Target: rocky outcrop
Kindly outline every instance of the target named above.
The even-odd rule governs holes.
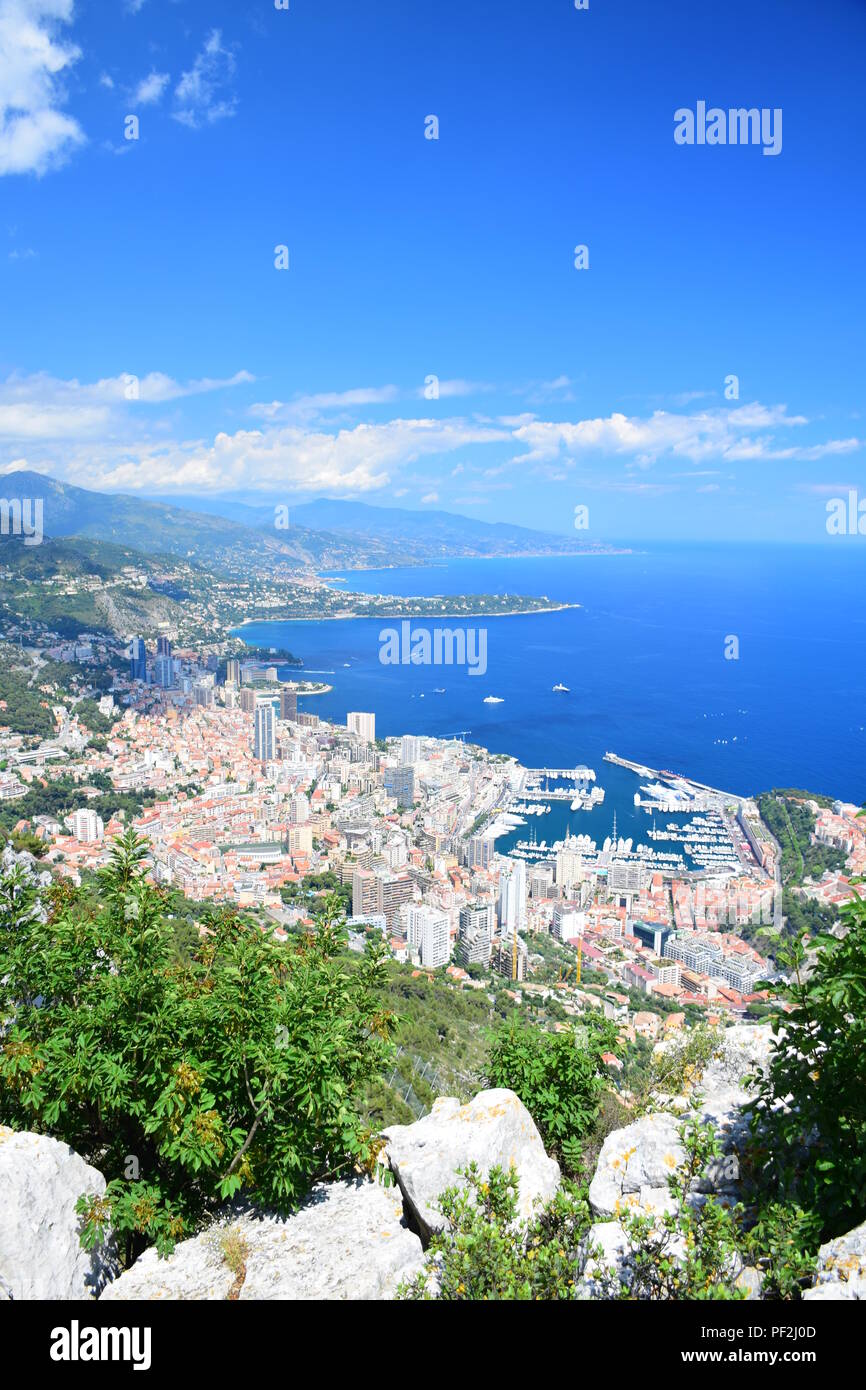
[[[597,1217],[608,1220],[632,1211],[660,1213],[672,1211],[675,1204],[669,1190],[669,1180],[686,1158],[678,1132],[691,1098],[700,1097],[696,1118],[712,1122],[721,1141],[722,1155],[693,1186],[694,1194],[709,1193],[733,1204],[739,1199],[739,1154],[749,1128],[743,1108],[753,1096],[744,1081],[768,1062],[774,1037],[769,1026],[736,1025],[720,1033],[718,1051],[691,1084],[692,1096],[673,1097],[669,1109],[646,1115],[606,1137],[589,1191],[591,1208]]]
[[[384,1153],[396,1177],[410,1213],[425,1242],[446,1223],[436,1204],[442,1191],[459,1183],[458,1171],[474,1161],[485,1175],[496,1164],[506,1171],[514,1164],[519,1178],[519,1207],[522,1218],[530,1217],[536,1205],[552,1199],[560,1182],[559,1164],[547,1155],[541,1137],[531,1116],[514,1092],[504,1088],[480,1092],[470,1103],[462,1105],[455,1098],[439,1098],[428,1115],[410,1126],[394,1126],[382,1132],[387,1142]]]
[[[840,1300],[857,1301],[866,1300],[866,1221],[846,1235],[836,1238],[821,1246],[818,1255],[816,1280],[814,1286],[803,1294],[804,1300]]]
[[[588,1235],[587,1249],[600,1247],[601,1255],[588,1264],[582,1290],[586,1297],[600,1296],[600,1279],[606,1271],[629,1283],[628,1243],[621,1221],[632,1214],[664,1216],[676,1212],[677,1202],[668,1183],[687,1158],[678,1132],[691,1101],[698,1101],[696,1118],[712,1123],[721,1142],[722,1155],[691,1186],[687,1200],[697,1205],[709,1196],[733,1206],[741,1198],[739,1156],[749,1128],[744,1108],[754,1094],[745,1081],[767,1065],[775,1038],[769,1025],[736,1025],[720,1032],[717,1051],[699,1075],[691,1079],[689,1095],[670,1097],[666,1109],[643,1116],[606,1137],[589,1190],[589,1200],[594,1215],[599,1218]],[[663,1043],[655,1052],[661,1053],[677,1043]],[[673,1242],[671,1253],[683,1256]]]
[[[106,1179],[65,1144],[50,1138],[0,1127],[0,1296],[11,1300],[76,1298],[95,1297],[116,1271],[116,1252],[111,1237],[87,1253],[80,1245],[81,1219],[75,1211],[76,1200],[85,1192],[103,1193]]]
[[[318,1185],[296,1213],[287,1218],[250,1211],[228,1217],[198,1236],[178,1244],[170,1257],[161,1260],[154,1249],[146,1252],[103,1293],[102,1300],[218,1300],[227,1298],[274,1300],[376,1300],[393,1298],[399,1283],[416,1275],[423,1265],[421,1241],[406,1225],[399,1190],[364,1179]]]
[[[250,1207],[232,1206],[207,1231],[179,1244],[166,1260],[151,1248],[118,1278],[112,1242],[89,1254],[81,1249],[75,1203],[84,1192],[103,1193],[106,1181],[67,1146],[52,1139],[0,1129],[0,1189],[5,1199],[0,1211],[0,1298],[73,1298],[100,1293],[105,1300],[160,1299],[337,1299],[368,1300],[393,1298],[400,1283],[409,1281],[423,1268],[423,1241],[444,1222],[435,1205],[443,1190],[460,1182],[459,1171],[474,1161],[485,1175],[493,1165],[517,1168],[522,1216],[530,1217],[535,1203],[550,1200],[559,1185],[559,1165],[547,1156],[535,1124],[513,1091],[492,1089],[463,1106],[457,1099],[439,1099],[430,1114],[413,1126],[396,1126],[386,1132],[382,1160],[389,1185],[363,1178],[317,1185],[296,1213],[285,1217]]]

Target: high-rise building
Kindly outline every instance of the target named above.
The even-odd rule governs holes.
[[[274,708],[270,701],[265,701],[257,705],[255,712],[254,739],[254,755],[257,760],[264,763],[274,760],[275,754],[275,721]]]
[[[402,737],[401,744],[401,761],[403,765],[410,766],[421,760],[422,754],[421,738],[413,735],[407,735]]]
[[[588,871],[584,862],[584,850],[577,840],[567,837],[557,852],[556,863],[556,882],[566,895],[571,887],[586,880]]]
[[[376,876],[371,870],[362,868],[355,870],[352,876],[352,908],[354,916],[361,916],[367,913],[374,913],[378,911],[378,882]]]
[[[421,963],[426,968],[436,968],[447,964],[450,957],[450,944],[449,921],[447,913],[426,905],[410,907],[408,915],[408,943],[419,950]]]
[[[467,863],[470,868],[490,869],[493,861],[494,841],[490,836],[477,835],[470,838],[467,853]]]
[[[227,661],[226,674],[226,683],[231,682],[238,686],[241,684],[241,670],[239,660],[232,658]]]
[[[296,690],[283,686],[280,692],[280,718],[283,720],[295,721],[297,717],[297,694]]]
[[[133,638],[130,645],[130,680],[147,683],[146,646],[142,638]]]
[[[160,635],[157,640],[157,655],[160,656],[171,658],[172,654],[172,644],[169,638]]]
[[[347,716],[347,729],[370,743],[375,741],[375,713],[349,712]]]
[[[499,900],[498,909],[499,925],[503,935],[511,935],[524,929],[526,922],[526,866],[522,860],[507,860],[500,871],[499,884]]]
[[[377,912],[384,913],[389,929],[393,929],[399,920],[399,912],[401,905],[412,902],[414,891],[414,882],[407,874],[399,873],[384,874],[377,874]]]
[[[519,937],[515,939],[510,937],[502,940],[493,955],[493,965],[499,974],[506,978],[517,982],[525,980],[527,971],[528,959],[528,950],[524,941]]]
[[[255,690],[248,686],[242,688],[240,692],[240,703],[242,711],[246,713],[255,713],[257,703]]]
[[[93,843],[101,841],[104,835],[104,825],[103,821],[92,808],[84,808],[72,813],[72,832],[75,839],[82,843]]]
[[[290,854],[311,854],[313,846],[312,841],[313,835],[312,828],[308,825],[298,825],[289,827],[288,838],[288,846]]]
[[[414,773],[412,767],[408,766],[386,768],[383,775],[383,785],[386,792],[397,800],[399,806],[411,808],[414,804]]]
[[[490,960],[493,931],[493,909],[491,904],[476,904],[463,907],[459,914],[458,957],[463,965],[480,964],[487,966]]]
[[[164,689],[171,689],[174,684],[174,663],[170,653],[158,653],[154,663],[154,674],[157,685]],[[160,642],[168,640],[160,638]]]
[[[203,681],[194,682],[192,689],[194,704],[201,707],[211,707],[214,702],[214,689],[212,684],[208,681]]]

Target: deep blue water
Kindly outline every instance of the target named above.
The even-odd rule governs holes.
[[[470,620],[468,626],[488,628],[488,671],[481,677],[455,667],[390,666],[379,663],[380,630],[399,624],[370,620],[254,624],[242,630],[247,641],[288,647],[303,658],[308,672],[325,671],[334,691],[301,704],[327,718],[344,721],[347,710],[375,710],[379,735],[422,733],[444,737],[466,730],[471,740],[534,766],[591,765],[609,794],[602,809],[589,813],[563,814],[578,831],[604,836],[616,808],[620,833],[646,826],[646,817],[632,809],[635,778],[601,761],[605,750],[746,795],[775,786],[802,787],[855,801],[866,800],[866,542],[842,536],[825,546],[661,546],[629,555],[499,560],[453,560],[433,567],[347,573],[346,588],[393,594],[528,593],[583,606],[555,613]],[[564,823],[556,812],[534,819],[539,838],[554,839]],[[739,660],[725,660],[725,638],[739,638]],[[488,694],[504,697],[502,705],[484,705]],[[569,694],[552,693],[558,681],[570,687]]]

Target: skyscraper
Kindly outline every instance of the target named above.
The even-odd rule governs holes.
[[[280,719],[295,721],[297,717],[297,692],[293,689],[286,687],[282,687],[280,693]]]
[[[422,965],[426,968],[436,968],[447,964],[450,957],[450,942],[449,921],[447,913],[426,905],[412,906],[408,914],[408,936],[409,944],[418,948]]]
[[[241,683],[241,673],[240,662],[236,659],[230,659],[227,661],[226,674],[226,682],[232,682],[239,686]]]
[[[492,864],[495,841],[491,836],[475,835],[469,841],[467,856],[467,863],[470,868],[489,869]]]
[[[401,741],[401,762],[408,766],[413,765],[421,759],[421,738],[413,735],[405,735]]]
[[[458,956],[463,965],[477,963],[487,966],[491,958],[492,926],[493,913],[491,904],[473,904],[460,908],[459,923]]]
[[[349,712],[347,716],[347,730],[370,742],[375,742],[375,713]]]
[[[503,934],[511,935],[524,929],[526,922],[526,866],[522,860],[508,860],[501,869],[499,883],[499,924]]]
[[[265,763],[273,760],[275,755],[275,718],[273,705],[268,701],[257,705],[255,710],[254,755],[258,761]]]
[[[143,639],[137,637],[132,639],[130,646],[130,680],[146,683],[147,677],[146,654],[146,647]]]
[[[172,654],[172,645],[171,640],[164,636],[160,636],[157,640],[157,655],[171,658]]]
[[[386,767],[383,777],[383,783],[385,791],[397,800],[399,806],[412,808],[414,801],[414,773],[412,767]]]

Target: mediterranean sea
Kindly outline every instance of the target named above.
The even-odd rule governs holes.
[[[592,766],[608,796],[596,811],[570,813],[562,802],[535,823],[535,834],[550,843],[566,826],[604,838],[616,810],[620,835],[646,829],[647,817],[632,806],[639,778],[602,760],[606,751],[746,796],[776,787],[798,787],[859,803],[866,799],[866,545],[855,536],[822,545],[655,545],[630,554],[448,561],[432,566],[349,572],[330,578],[348,590],[394,595],[525,594],[582,606],[546,613],[461,620],[463,626],[487,629],[487,672],[471,676],[465,667],[381,664],[379,634],[399,620],[373,619],[255,623],[238,631],[250,643],[285,647],[304,660],[304,676],[320,673],[334,690],[300,705],[337,722],[350,710],[374,711],[378,736],[410,733],[462,738],[535,767]],[[438,624],[412,619],[412,631]],[[484,704],[490,694],[503,703]]]

